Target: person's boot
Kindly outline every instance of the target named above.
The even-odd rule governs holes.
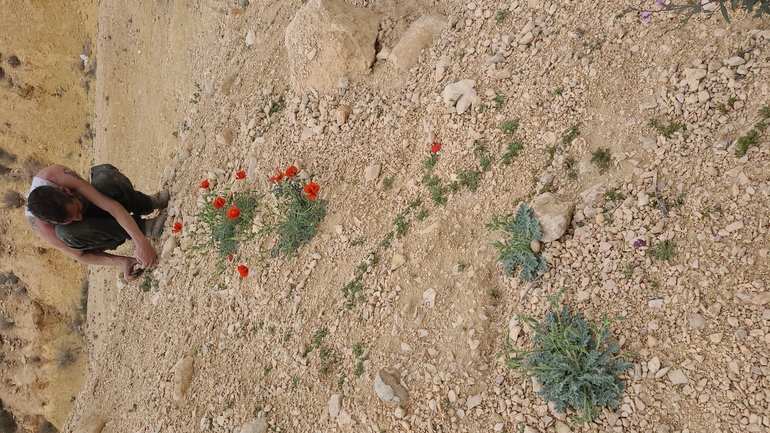
[[[157,210],[167,208],[170,198],[170,194],[169,190],[164,190],[159,192],[158,192],[150,197],[153,208]]]
[[[164,213],[156,217],[145,220],[145,224],[144,235],[148,238],[152,239],[156,239],[160,237],[162,233],[164,228],[165,222],[168,216],[168,215]]]

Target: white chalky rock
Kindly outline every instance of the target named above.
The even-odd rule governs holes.
[[[180,400],[186,390],[189,386],[194,372],[194,361],[193,357],[188,355],[178,361],[173,368],[174,374],[174,379],[173,400]]]
[[[365,168],[364,175],[366,181],[371,181],[376,180],[379,176],[381,168],[380,164],[373,164]]]
[[[682,370],[674,370],[668,372],[668,377],[674,385],[684,384],[688,383],[688,379],[685,375]]]
[[[402,386],[400,384],[396,378],[386,371],[381,369],[377,374],[374,381],[375,391],[380,398],[382,400],[386,402],[395,401],[400,405],[405,403],[409,395],[407,390]]]

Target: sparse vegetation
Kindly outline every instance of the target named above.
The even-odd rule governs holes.
[[[509,137],[512,137],[513,135],[517,130],[519,126],[519,121],[517,120],[510,120],[505,122],[501,125],[499,129],[505,134]]]
[[[646,250],[645,252],[649,257],[660,260],[671,260],[674,256],[673,249],[675,248],[676,244],[670,241],[661,241]]]
[[[498,241],[492,244],[499,252],[498,259],[503,265],[506,276],[521,265],[520,278],[524,281],[529,281],[535,278],[539,272],[547,270],[545,260],[541,254],[532,252],[531,246],[532,240],[538,240],[543,236],[538,222],[532,215],[533,210],[522,203],[518,208],[515,218],[511,213],[502,217],[493,215],[492,223],[486,224],[487,230],[494,230],[502,232],[507,238],[502,242]]]
[[[612,161],[612,157],[609,149],[604,149],[600,147],[594,151],[592,155],[591,162],[596,165],[599,169],[600,174],[604,173],[608,170],[610,166]]]
[[[542,322],[530,317],[520,316],[519,320],[528,325],[535,332],[532,338],[533,350],[521,350],[513,348],[506,336],[504,351],[508,368],[519,371],[524,378],[535,377],[541,385],[538,395],[555,404],[555,412],[562,413],[570,407],[580,414],[573,418],[573,423],[592,422],[598,415],[597,407],[609,406],[616,409],[626,384],[618,376],[633,365],[623,359],[627,353],[621,353],[617,343],[608,344],[611,324],[624,318],[610,318],[605,314],[599,325],[587,322],[579,313],[573,313],[567,305],[559,307],[559,298],[566,288],[556,295],[548,297],[553,307]]]
[[[562,142],[567,145],[570,145],[580,134],[580,122],[573,124],[566,130],[562,136]]]
[[[504,165],[508,165],[518,156],[519,152],[523,149],[523,145],[521,140],[516,140],[518,141],[508,143],[505,153],[502,158],[502,162]]]

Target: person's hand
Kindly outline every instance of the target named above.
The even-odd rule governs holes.
[[[157,254],[155,250],[149,242],[147,238],[143,237],[140,239],[135,241],[136,247],[134,256],[141,268],[146,269],[152,268],[156,262]]]
[[[142,273],[142,269],[137,267],[138,272],[134,272],[134,266],[138,264],[138,262],[135,258],[131,257],[125,257],[121,264],[122,264],[124,275],[124,279],[129,282],[137,279]]]

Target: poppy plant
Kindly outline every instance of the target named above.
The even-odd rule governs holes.
[[[210,185],[208,179],[204,179],[206,180],[203,180],[200,186],[200,188],[204,189],[208,189]]]
[[[239,265],[238,264],[237,269],[241,277],[244,278],[248,276],[249,270],[247,266],[243,265]]]
[[[298,168],[292,165],[286,169],[286,171],[284,174],[285,177],[290,178],[294,177],[298,172]]]
[[[177,233],[181,231],[182,227],[182,223],[180,222],[175,222],[172,231],[172,233]]]
[[[310,200],[314,200],[317,196],[319,189],[320,191],[320,186],[313,182],[311,182],[304,186],[303,190],[307,195],[308,193],[308,199]]]
[[[284,172],[283,174],[277,167],[276,169],[277,175],[269,178],[269,181],[273,182],[277,182],[281,181],[284,176]]]
[[[223,208],[225,206],[226,202],[226,200],[225,199],[221,197],[217,197],[212,203],[214,208],[218,210]]]
[[[246,178],[246,172],[244,171],[238,171],[236,174],[236,178],[237,180],[241,180]]]
[[[234,205],[230,207],[226,213],[226,216],[228,220],[232,220],[236,219],[240,217],[240,210]]]
[[[437,141],[431,146],[430,151],[432,152],[430,153],[436,154],[441,148],[441,143]]]

